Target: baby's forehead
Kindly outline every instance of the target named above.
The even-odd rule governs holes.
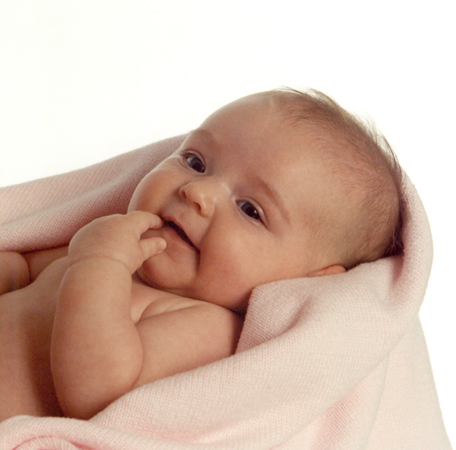
[[[317,124],[304,120],[297,121],[286,112],[272,96],[260,93],[236,101],[220,109],[206,119],[199,128],[192,131],[189,135],[189,139],[200,142],[205,145],[229,149],[235,153],[239,161],[255,154],[263,166],[279,169],[288,163],[298,167],[310,166],[310,159],[325,160],[324,144],[328,139],[328,134],[325,129]],[[240,148],[243,151],[234,151]]]

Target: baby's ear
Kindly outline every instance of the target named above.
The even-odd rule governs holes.
[[[339,265],[332,265],[322,269],[318,269],[312,272],[311,272],[306,276],[311,277],[330,275],[338,274],[346,272],[346,270],[343,266]]]

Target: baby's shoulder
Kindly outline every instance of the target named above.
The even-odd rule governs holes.
[[[224,322],[229,323],[231,327],[237,328],[242,327],[243,319],[241,316],[228,309],[210,302],[184,297],[164,291],[158,290],[146,285],[139,280],[134,279],[132,293],[132,318],[135,323],[144,322],[151,318],[165,315],[179,316],[181,320],[188,320],[191,322],[198,323],[205,320],[209,320],[213,323],[220,322]]]
[[[193,310],[204,311],[204,314],[223,315],[236,315],[235,313],[222,307],[212,303],[195,299],[179,296],[179,295],[155,289],[140,282],[133,282],[132,298],[132,302],[136,303],[141,312],[140,317],[137,318],[142,321],[154,316],[192,309]]]
[[[192,307],[205,307],[207,302],[200,302],[202,301],[181,297],[165,292],[155,290],[154,300],[147,306],[140,319],[146,319],[149,317],[181,310]]]

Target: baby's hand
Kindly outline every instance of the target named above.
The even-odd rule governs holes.
[[[141,235],[150,229],[157,229],[163,226],[163,220],[156,215],[141,211],[137,211],[124,215],[113,215],[100,218],[93,221],[78,231],[74,236],[69,245],[69,261],[70,265],[88,258],[106,258],[120,262],[133,274],[142,264],[145,260],[163,251],[166,247],[166,241],[158,237],[152,237],[141,239]]]

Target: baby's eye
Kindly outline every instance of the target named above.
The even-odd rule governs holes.
[[[247,201],[240,201],[239,200],[238,205],[245,215],[246,215],[255,220],[262,221],[261,216],[256,207],[251,203]]]
[[[184,154],[184,158],[186,161],[188,166],[193,170],[199,173],[204,173],[205,169],[205,167],[204,163],[201,159],[201,158],[196,155],[192,153],[186,153],[188,154]]]

